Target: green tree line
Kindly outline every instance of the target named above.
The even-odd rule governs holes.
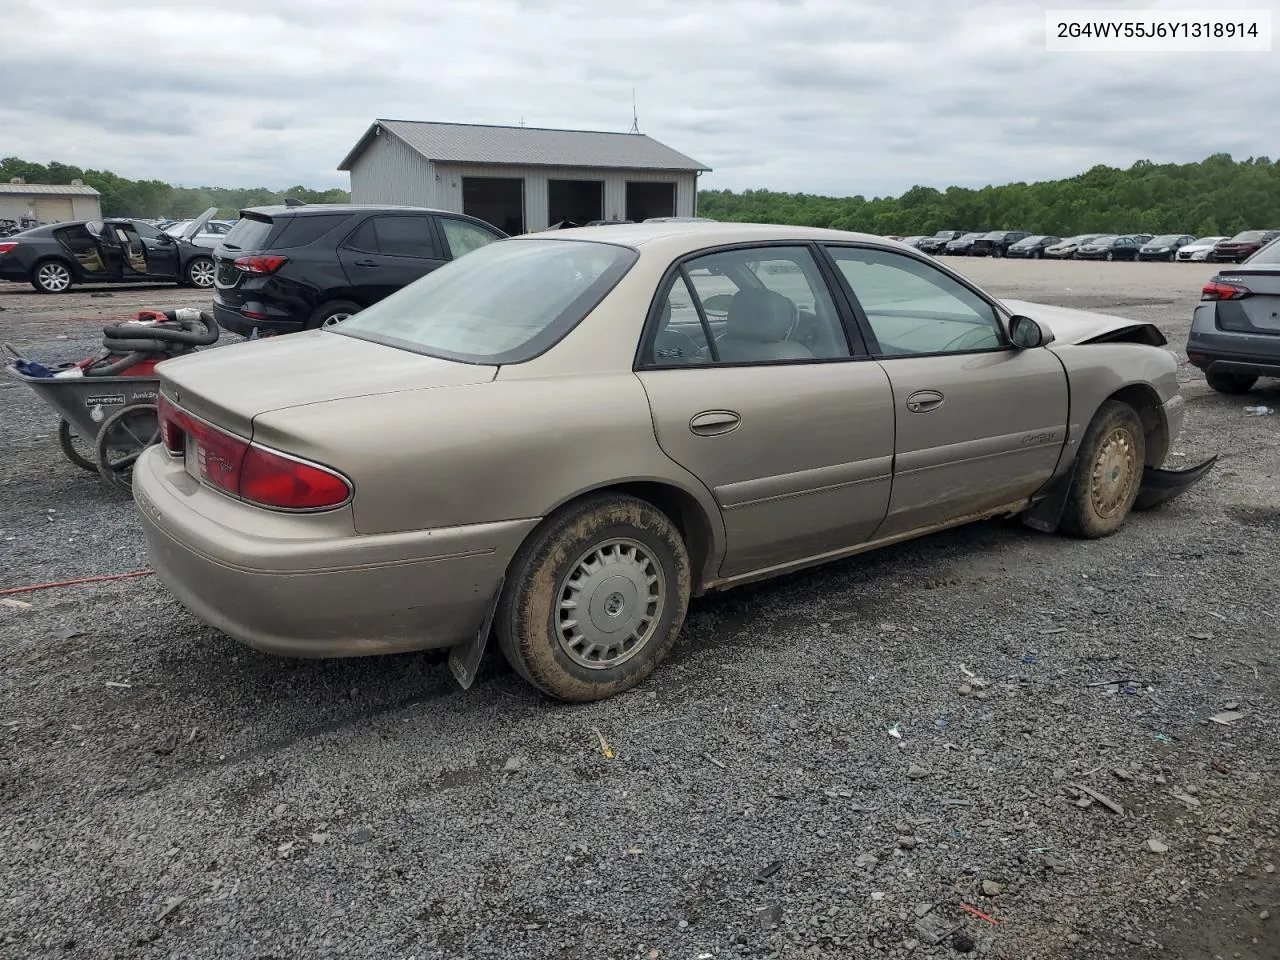
[[[719,220],[804,225],[890,235],[927,235],[943,229],[997,230],[1007,229],[1062,236],[1091,232],[1193,233],[1197,235],[1230,235],[1245,229],[1280,229],[1280,163],[1263,156],[1235,162],[1229,154],[1215,154],[1198,163],[1158,164],[1143,159],[1126,170],[1100,165],[1069,179],[974,188],[914,186],[898,197],[869,198],[858,196],[841,198],[755,189],[741,192],[703,190],[698,195],[698,214]]]
[[[217,218],[235,217],[242,208],[281,203],[285,197],[294,197],[308,203],[343,203],[349,200],[349,192],[339,189],[317,191],[298,185],[283,191],[274,191],[266,188],[180,187],[157,180],[130,180],[109,171],[100,171],[54,162],[43,164],[11,157],[0,160],[0,183],[8,183],[12,178],[19,177],[29,184],[68,184],[75,178],[100,191],[102,212],[106,216],[183,219],[196,216],[212,205],[218,208]]]

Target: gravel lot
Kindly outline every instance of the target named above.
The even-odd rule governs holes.
[[[1280,418],[1247,418],[1246,404],[1280,405],[1275,381],[1246,399],[1216,396],[1194,369],[1183,367],[1188,421],[1172,463],[1222,456],[1209,481],[1106,541],[1081,542],[1037,534],[1015,523],[985,523],[695,603],[674,657],[647,686],[606,703],[568,708],[540,699],[492,657],[471,692],[458,691],[438,655],[301,663],[256,654],[199,625],[149,577],[20,594],[30,608],[0,607],[0,957],[454,958],[951,957],[968,950],[999,958],[1280,958],[1280,721],[1277,710]],[[51,413],[21,385],[0,380],[0,588],[147,567],[129,502],[59,456]],[[1207,266],[950,260],[997,294],[1154,320],[1180,350]],[[100,322],[140,308],[198,304],[201,296],[169,287],[47,297],[0,283],[0,339],[39,359],[72,359],[94,353]],[[1225,726],[1208,718],[1230,708],[1243,717]]]

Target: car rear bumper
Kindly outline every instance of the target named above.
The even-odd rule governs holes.
[[[295,657],[347,657],[449,647],[473,639],[486,620],[509,561],[537,519],[519,520],[371,536],[359,536],[350,527],[350,514],[284,514],[252,507],[199,485],[160,447],[149,448],[136,463],[132,485],[154,569],[173,595],[199,619],[243,643],[269,653]]]
[[[1206,372],[1275,377],[1280,376],[1280,335],[1220,330],[1217,324],[1217,302],[1205,301],[1198,304],[1193,314],[1192,324],[1186,347],[1189,363]]]
[[[256,328],[259,335],[271,335],[292,333],[302,331],[305,325],[300,321],[287,319],[263,318],[247,316],[239,309],[230,307],[214,299],[212,306],[214,316],[219,326],[232,333],[247,337],[251,336]],[[252,303],[245,306],[252,307]]]

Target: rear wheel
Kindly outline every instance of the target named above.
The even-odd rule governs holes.
[[[1120,401],[1108,400],[1102,404],[1083,438],[1075,461],[1070,491],[1061,520],[1060,528],[1069,535],[1091,539],[1109,536],[1121,528],[1139,491],[1145,460],[1145,435],[1141,420],[1133,407]]]
[[[211,288],[214,284],[215,267],[213,260],[208,257],[195,257],[189,263],[185,272],[185,279],[187,284],[193,287],[204,289]]]
[[[134,464],[146,448],[158,442],[160,437],[157,406],[149,403],[136,403],[119,410],[102,425],[97,438],[97,468],[104,479],[120,490],[131,494],[131,480]]]
[[[92,446],[81,438],[69,422],[64,419],[59,422],[58,435],[58,441],[61,449],[65,456],[70,462],[84,470],[95,473],[99,472],[96,459],[92,459]]]
[[[525,680],[545,693],[562,700],[580,702],[600,700],[625,691],[646,679],[673,645],[683,623],[691,588],[690,565],[684,543],[671,521],[652,505],[630,496],[602,495],[588,498],[548,520],[521,549],[510,567],[494,624],[505,657]]]
[[[73,280],[69,267],[60,261],[56,260],[46,260],[36,264],[31,277],[31,283],[36,290],[45,294],[52,294],[65,292],[72,286]]]
[[[1236,395],[1248,393],[1257,381],[1258,377],[1253,375],[1218,372],[1208,372],[1205,378],[1212,389],[1223,394]]]
[[[1042,250],[1036,249],[1031,254],[1031,259],[1040,259],[1044,256]]]
[[[308,330],[332,326],[347,319],[362,310],[358,304],[348,301],[339,300],[326,303],[314,311],[307,326]]]
[[[1114,261],[1115,257],[1114,252],[1108,251],[1105,255],[1104,259],[1109,262]]]

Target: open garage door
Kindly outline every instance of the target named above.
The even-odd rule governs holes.
[[[566,220],[580,226],[595,220],[604,219],[604,181],[560,180],[548,180],[548,223],[553,225]]]
[[[524,233],[524,178],[464,177],[462,184],[464,214],[486,221],[511,236]]]
[[[626,185],[626,218],[639,223],[652,217],[671,217],[676,215],[676,182],[667,182],[628,181]]]

